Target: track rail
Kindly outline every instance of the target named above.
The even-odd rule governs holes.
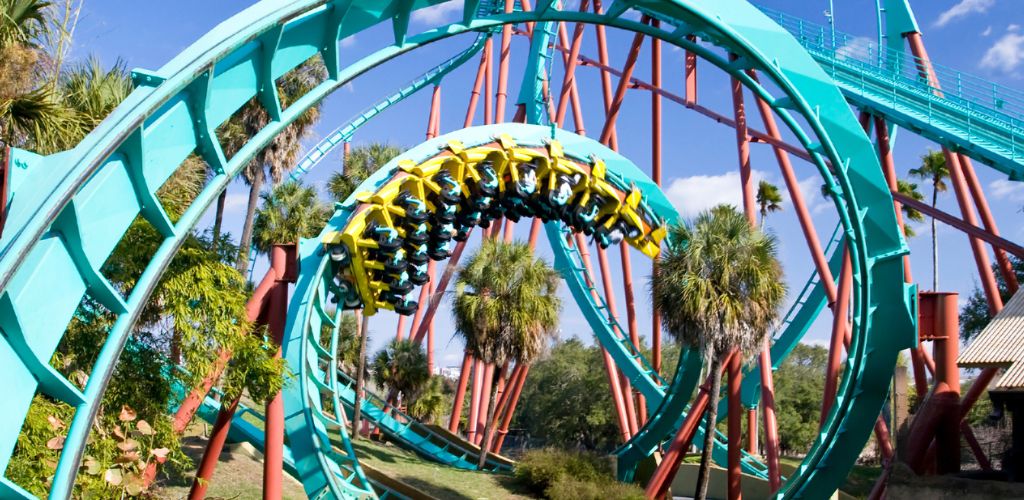
[[[768,102],[811,156],[833,194],[850,244],[856,278],[854,339],[840,399],[800,472],[787,482],[784,495],[814,497],[838,484],[867,435],[884,396],[883,368],[895,362],[895,352],[910,341],[900,336],[873,334],[872,323],[884,322],[888,330],[912,331],[903,285],[896,280],[905,248],[890,210],[866,210],[870,206],[892,206],[870,145],[833,83],[794,40],[745,2],[700,0],[690,2],[625,0],[605,14],[562,12],[541,0],[533,12],[478,14],[478,1],[467,1],[462,22],[409,35],[410,11],[441,2],[314,1],[265,0],[225,22],[158,71],[134,73],[139,88],[74,150],[45,158],[13,151],[28,173],[12,203],[7,229],[0,242],[0,326],[5,334],[0,353],[8,380],[13,381],[0,436],[0,467],[5,469],[23,418],[36,388],[77,408],[53,484],[52,497],[69,497],[92,419],[127,336],[169,260],[205,210],[253,155],[313,104],[374,66],[442,38],[512,23],[560,21],[595,23],[646,33],[691,51],[725,71]],[[350,448],[330,455],[309,454],[330,428],[344,439],[344,426],[310,403],[312,391],[319,393],[319,361],[332,359],[307,342],[289,339],[286,356],[302,382],[286,391],[286,413],[300,416],[285,423],[299,471],[329,471],[329,477],[302,475],[310,495],[372,496],[357,474],[340,473],[338,462],[359,469]],[[84,390],[75,387],[47,364],[80,300],[87,295],[119,316]],[[126,297],[103,277],[100,267],[138,213],[166,237],[132,291]],[[171,223],[153,194],[187,156],[195,152],[219,172],[180,220]],[[273,119],[237,154],[227,159],[216,139],[215,128],[252,97],[258,97]],[[330,77],[284,110],[275,94],[274,80],[316,54],[323,56]],[[395,44],[344,67],[337,41],[383,21],[393,24]],[[624,12],[637,6],[673,21],[660,29],[631,20]],[[698,33],[709,42],[741,56],[733,61],[686,36]],[[774,96],[744,73],[755,68],[782,92]],[[27,496],[24,491],[3,478],[0,495]],[[317,274],[317,265],[303,263],[303,274]],[[803,127],[791,113],[804,117]]]

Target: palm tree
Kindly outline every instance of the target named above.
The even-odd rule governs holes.
[[[950,174],[943,151],[929,151],[921,157],[921,166],[910,170],[910,175],[931,183],[932,187],[932,196],[931,205],[934,209],[937,204],[938,193],[947,191],[947,185],[945,181]],[[939,282],[938,275],[938,249],[936,235],[936,220],[932,216],[931,223],[933,274],[933,291],[938,291]]]
[[[245,219],[239,246],[238,269],[244,272],[247,266],[253,235],[253,223],[261,189],[268,178],[276,186],[296,163],[301,147],[301,141],[319,119],[320,109],[319,104],[309,109],[287,127],[243,169],[242,176],[250,188]],[[228,138],[224,145],[225,153],[229,157],[270,122],[270,116],[255,97],[241,109],[221,130],[220,135]],[[326,68],[320,58],[314,58],[287,73],[278,80],[278,93],[284,108],[306,94],[326,78]],[[223,214],[223,202],[218,200],[218,214],[215,218],[215,229],[219,231],[220,225],[216,222]]]
[[[907,221],[922,222],[924,218],[923,214],[917,210],[905,204],[901,204],[901,209],[905,218],[904,225],[904,236],[908,238],[916,236],[916,232]],[[897,179],[898,192],[901,194],[917,201],[923,200],[924,196],[918,189],[918,185],[902,179]]]
[[[783,210],[781,205],[782,199],[781,192],[777,186],[765,180],[761,180],[758,185],[758,189],[756,195],[756,200],[760,208],[760,226],[763,227],[766,218],[769,213]]]
[[[554,335],[561,304],[556,294],[559,282],[559,274],[542,260],[536,259],[528,246],[520,243],[502,243],[487,239],[481,247],[458,272],[453,310],[457,335],[463,338],[467,351],[482,362],[499,366],[513,360],[519,363],[530,363],[540,354],[548,338]],[[490,445],[495,407],[495,386],[492,386],[478,468],[483,470]]]
[[[444,393],[444,379],[440,376],[431,376],[426,384],[417,397],[408,404],[407,409],[407,413],[414,418],[425,423],[433,423],[439,421],[444,416],[446,411],[451,405],[451,399]]]
[[[64,106],[51,85],[47,85],[49,60],[42,43],[49,29],[48,2],[40,0],[0,0],[0,140],[10,145],[27,148],[46,154],[56,152],[57,148],[47,143],[45,138],[61,137],[61,133],[78,131],[73,113]]]
[[[767,334],[779,317],[779,308],[786,294],[781,265],[777,258],[777,243],[774,237],[752,227],[744,215],[731,206],[721,205],[698,215],[691,225],[680,224],[670,227],[670,240],[677,243],[663,251],[651,280],[652,302],[660,311],[665,328],[685,347],[702,351],[709,362],[712,379],[705,437],[695,498],[706,499],[710,455],[717,412],[721,382],[721,366],[727,355],[735,351],[746,358],[760,349]]]
[[[253,244],[260,253],[267,254],[274,244],[293,242],[298,242],[300,238],[309,238],[314,236],[323,228],[330,216],[330,208],[320,200],[315,189],[304,185],[299,181],[288,181],[261,195],[262,205],[256,212],[253,228]]]
[[[327,191],[335,201],[344,202],[367,177],[403,152],[402,148],[385,143],[372,143],[355,147],[344,158],[344,170],[333,173],[330,177],[327,184]]]
[[[387,403],[397,406],[399,400],[406,402],[417,398],[430,379],[426,353],[421,344],[407,339],[400,340],[394,339],[383,349],[377,353],[372,362],[374,381],[377,386],[388,390]]]

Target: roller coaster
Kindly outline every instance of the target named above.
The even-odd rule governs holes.
[[[448,467],[476,469],[483,402],[474,401],[466,439],[455,434],[471,371],[475,396],[493,371],[466,354],[450,432],[420,424],[371,393],[360,397],[336,358],[341,313],[414,316],[410,337],[422,343],[473,230],[487,237],[511,239],[515,222],[529,219],[531,246],[544,230],[565,284],[603,351],[623,443],[615,452],[619,480],[644,483],[651,497],[665,495],[687,447],[703,443],[700,416],[708,404],[702,355],[684,350],[674,374],[661,375],[661,327],[654,314],[652,360],[640,349],[630,253],[654,259],[668,246],[686,244],[666,238],[666,227],[681,217],[662,189],[662,108],[666,100],[735,130],[746,211],[752,211],[750,145],[765,144],[775,155],[813,263],[811,272],[757,361],[729,363],[730,396],[717,414],[731,429],[713,433],[715,462],[767,482],[774,497],[828,498],[842,483],[872,433],[892,461],[891,431],[880,417],[899,351],[910,349],[919,393],[928,393],[927,369],[937,382],[952,376],[921,347],[933,332],[918,329],[920,296],[912,280],[900,206],[905,203],[966,233],[993,316],[1002,308],[989,251],[1012,293],[1018,289],[1008,255],[1024,256],[1020,246],[1000,236],[971,161],[976,160],[1017,181],[1024,181],[1024,94],[931,63],[908,1],[886,0],[879,7],[881,44],[851,55],[848,35],[741,0],[583,0],[572,10],[553,0],[464,0],[455,23],[411,29],[411,15],[446,0],[262,0],[217,26],[157,71],[134,70],[135,91],[101,125],[72,150],[47,156],[8,147],[3,156],[5,194],[0,252],[0,368],[8,386],[0,419],[0,471],[6,470],[32,399],[38,392],[75,407],[49,497],[70,498],[91,427],[121,351],[165,268],[207,209],[249,161],[306,110],[371,70],[441,40],[466,34],[470,46],[429,70],[328,134],[298,162],[291,176],[299,178],[352,140],[361,127],[422,90],[433,89],[426,139],[372,174],[333,214],[320,235],[274,255],[269,276],[256,289],[254,300],[283,285],[292,297],[277,306],[283,355],[295,379],[285,386],[277,412],[242,407],[225,412],[209,387],[181,388],[175,409],[198,413],[234,439],[251,442],[301,482],[309,498],[405,498],[402,493],[366,476],[350,441],[348,420],[355,407],[393,442]],[[825,413],[817,438],[799,467],[784,477],[779,470],[772,374],[825,310],[832,310],[832,339]],[[898,127],[942,146],[962,216],[947,214],[897,192],[892,137]],[[48,362],[86,295],[117,316],[84,388],[69,380]],[[157,230],[164,239],[130,293],[122,294],[103,274],[101,267],[138,215]],[[649,92],[651,100],[650,169],[646,172],[617,151],[619,141],[635,140],[615,127],[628,90]],[[170,219],[154,193],[194,153],[217,173],[177,222]],[[476,58],[481,60],[463,129],[441,133],[440,90],[446,76]],[[812,223],[792,165],[793,156],[813,166],[839,219],[824,245]],[[226,156],[215,130],[251,99],[257,99],[271,119],[235,155]],[[717,113],[697,100],[697,61],[728,75],[733,103],[732,115]],[[284,107],[274,81],[317,56],[327,65],[327,79]],[[604,101],[600,136],[585,136],[581,88],[584,67],[600,72]],[[341,40],[381,25],[391,27],[394,43],[359,58],[348,56]],[[738,422],[744,409],[762,405],[765,458],[741,448]],[[674,94],[661,84],[662,43],[685,52],[684,95]],[[530,367],[517,365],[498,376],[505,389],[498,450]],[[513,121],[505,120],[513,37],[528,37]],[[605,28],[635,33],[623,68],[609,65]],[[991,367],[961,400],[956,425],[970,429],[960,421],[996,374]],[[652,79],[647,82],[633,73],[644,41],[652,45]],[[0,498],[33,498],[20,486],[0,475]],[[596,60],[582,54],[582,38],[593,25],[600,54]],[[621,276],[615,277],[605,251],[621,248]],[[506,471],[513,462],[499,455],[488,458],[487,470]],[[485,124],[473,126],[480,95],[484,100]],[[750,126],[747,109],[758,109],[763,131]],[[492,87],[491,66],[499,63],[497,95]],[[626,315],[617,309],[616,296],[625,291]],[[660,456],[653,473],[640,465]],[[570,109],[575,131],[565,129]],[[262,419],[262,429],[242,417]]]

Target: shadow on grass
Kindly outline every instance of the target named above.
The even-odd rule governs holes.
[[[400,461],[396,458],[395,453],[404,453],[404,450],[399,449],[393,452],[384,449],[385,444],[373,443],[368,443],[362,440],[353,440],[351,443],[358,457],[370,457],[375,460],[388,463],[397,463]]]
[[[436,484],[414,476],[404,475],[396,478],[402,482],[436,498],[458,500],[473,500],[473,498],[446,486]]]

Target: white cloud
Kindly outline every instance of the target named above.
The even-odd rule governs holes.
[[[720,204],[730,204],[742,209],[742,197],[739,172],[734,171],[719,175],[700,175],[673,179],[667,190],[667,195],[683,217],[693,217],[702,211]],[[754,185],[765,177],[764,172],[754,170],[752,174]]]
[[[979,65],[983,68],[999,70],[1005,73],[1013,73],[1024,61],[1024,34],[1017,33],[1016,30],[1009,30],[1006,34],[996,41],[993,46],[988,49],[981,60]]]
[[[1024,201],[1024,182],[1020,182],[1003,179],[999,179],[990,183],[991,194],[997,199],[1001,200]]]
[[[248,202],[248,193],[247,190],[244,192],[234,192],[236,193],[229,192],[225,200],[225,213],[239,211],[247,206]]]
[[[942,27],[956,19],[967,16],[973,13],[985,13],[995,3],[994,0],[961,0],[960,2],[943,12],[935,22],[933,26]]]
[[[824,183],[821,177],[817,176],[811,176],[798,182],[799,189],[809,212],[814,215],[828,211],[833,205],[830,200],[822,195],[821,188]],[[791,205],[788,190],[782,189],[785,202]]]
[[[988,37],[992,32],[992,28],[991,26],[987,26],[984,31],[979,35],[983,37]]]
[[[453,0],[429,7],[417,10],[412,13],[412,20],[419,23],[428,24],[438,24],[446,22],[450,22],[455,19],[457,15],[463,11],[463,0]]]
[[[875,47],[875,40],[867,37],[854,37],[836,50],[836,57],[841,60],[847,58],[863,60],[870,60],[872,56],[877,57],[877,47]]]

